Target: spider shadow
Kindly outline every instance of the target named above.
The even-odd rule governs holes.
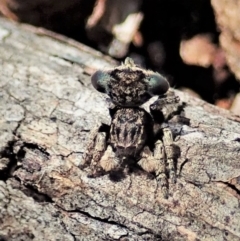
[[[120,170],[111,171],[109,174],[109,179],[113,182],[120,182],[128,176],[133,174],[136,176],[140,176],[144,175],[145,176],[149,179],[153,180],[155,177],[154,173],[149,173],[145,171],[136,163],[130,163],[132,164],[127,164],[125,167]]]

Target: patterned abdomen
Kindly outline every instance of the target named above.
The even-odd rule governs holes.
[[[137,157],[146,143],[149,132],[149,127],[151,124],[151,118],[149,114],[145,110],[138,108],[124,108],[116,111],[113,117],[110,134],[110,143],[115,150],[117,157]]]

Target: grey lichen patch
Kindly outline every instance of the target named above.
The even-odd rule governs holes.
[[[37,144],[45,147],[50,148],[56,144],[57,142],[57,126],[55,122],[50,119],[44,118],[39,118],[28,114],[25,120],[18,129],[17,134],[22,137],[21,138],[24,142],[31,143],[37,143]]]
[[[89,108],[87,111],[92,112],[96,112],[97,116],[102,115],[103,117],[103,113],[108,113],[107,105],[106,101],[104,97],[98,93],[94,93],[93,89],[85,88],[83,88],[83,92],[80,97],[75,104],[76,107],[81,110],[85,110],[86,112],[86,107],[85,109],[86,104],[88,104]],[[78,114],[77,110],[76,112],[76,116]],[[109,115],[104,115],[107,116]]]
[[[87,134],[90,133],[83,130],[85,129],[81,128],[78,128],[77,122],[75,122],[71,125],[63,123],[59,123],[58,128],[58,144],[63,147],[64,147],[70,151],[71,152],[83,152],[84,148],[84,147],[86,144]]]
[[[190,126],[196,129],[200,132],[204,134],[204,139],[205,137],[210,138],[214,138],[217,140],[225,141],[227,142],[233,140],[234,140],[240,137],[239,124],[238,122],[231,120],[231,116],[229,116],[225,113],[222,113],[222,115],[220,115],[216,113],[212,114],[211,112],[207,112],[204,108],[200,106],[197,107],[193,106],[187,106],[185,109],[185,114],[186,118],[191,116],[190,121]]]
[[[10,122],[15,121],[20,121],[24,119],[24,111],[23,107],[17,104],[13,105],[15,104],[9,104],[5,106],[3,111],[4,113],[4,118],[5,120]]]
[[[54,73],[49,73],[45,72],[43,76],[41,76],[41,82],[36,83],[40,89],[53,93],[56,97],[63,100],[67,100],[73,102],[75,102],[80,98],[81,94],[79,91],[82,87],[80,83],[78,82],[78,78],[81,78],[81,72],[80,74],[76,73],[72,74],[68,73],[69,69],[69,67],[63,74],[59,73],[58,74]],[[49,81],[49,79],[50,78],[53,80]]]
[[[0,116],[2,120],[2,121],[9,122],[15,122],[20,121],[24,119],[25,113],[24,108],[14,100],[5,92],[3,91],[4,92],[0,93]]]
[[[39,132],[46,135],[51,135],[56,134],[57,130],[57,124],[53,121],[51,119],[45,118],[26,118],[26,122],[28,123],[28,128],[37,132]]]
[[[36,88],[33,88],[29,87],[28,90],[29,95],[28,96],[22,103],[22,105],[26,108],[28,112],[32,113],[32,115],[39,117],[49,117],[58,104],[58,99],[52,94],[51,93],[42,91]],[[44,99],[43,97],[44,95]]]
[[[232,176],[238,176],[240,167],[238,154],[240,150],[240,146],[239,143],[232,141],[219,141],[219,139],[214,138],[210,138],[210,140],[206,137],[202,138],[197,138],[191,139],[192,143],[182,150],[182,155],[183,161],[187,159],[188,160],[180,174],[190,181],[194,181],[200,183],[208,183],[212,181],[220,180],[226,182],[230,180]],[[185,135],[181,138],[185,139]]]
[[[16,100],[16,101],[23,102],[25,100],[29,99],[31,96],[30,91],[31,93],[31,88],[29,91],[29,88],[26,82],[22,80],[16,79],[12,79],[11,83],[7,85],[7,90],[10,96]]]
[[[0,88],[4,87],[6,84],[7,86],[7,84],[9,80],[9,78],[3,75],[1,77]]]
[[[9,30],[2,27],[0,27],[0,41],[3,41],[6,37],[10,35],[10,31]]]
[[[73,115],[74,111],[78,108],[74,107],[74,103],[67,100],[61,100],[54,110],[51,114],[50,118],[53,120],[58,121],[56,120],[71,124],[72,123],[76,120],[75,116]]]

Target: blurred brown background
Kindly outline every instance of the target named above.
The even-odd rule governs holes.
[[[220,107],[232,110],[236,114],[240,115],[239,81],[240,77],[240,35],[239,31],[240,21],[240,2],[232,0],[197,0],[193,1],[185,0],[59,0],[0,0],[0,11],[2,15],[12,20],[40,26],[65,35],[103,52],[121,61],[127,56],[132,57],[136,62],[144,67],[149,68],[164,74],[174,88],[178,88],[201,98]]]

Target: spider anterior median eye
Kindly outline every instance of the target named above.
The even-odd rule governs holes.
[[[91,80],[93,87],[100,92],[101,92],[105,93],[106,91],[107,85],[110,78],[110,76],[105,72],[99,70],[97,71],[92,75]]]
[[[159,95],[163,94],[167,92],[169,88],[169,84],[167,80],[162,76],[159,74],[155,73],[151,75],[150,75],[148,79],[150,81],[148,82],[149,88],[149,92],[154,95]]]

